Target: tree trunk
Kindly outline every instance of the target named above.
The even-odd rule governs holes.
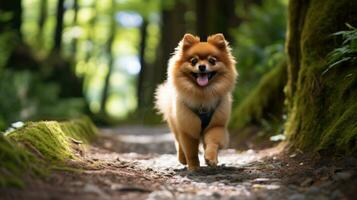
[[[240,24],[241,20],[236,16],[235,11],[235,1],[231,0],[197,0],[195,5],[196,9],[196,27],[197,33],[201,40],[206,40],[208,36],[217,33],[223,33],[228,41],[233,42],[233,37],[231,36],[230,29],[235,28]]]
[[[157,50],[157,54],[156,58],[155,65],[151,66],[147,65],[145,72],[148,72],[143,75],[143,89],[140,95],[140,107],[138,107],[138,112],[143,119],[147,116],[151,118],[154,114],[153,106],[154,96],[156,86],[164,81],[166,77],[167,64],[172,52],[174,52],[175,47],[176,47],[186,31],[185,22],[183,15],[186,11],[186,5],[181,1],[176,1],[174,6],[170,8],[163,7],[161,14],[161,36],[159,44]]]
[[[42,46],[43,44],[43,34],[45,22],[48,15],[47,10],[48,1],[46,0],[41,0],[40,2],[40,6],[39,11],[40,11],[39,15],[38,24],[38,31],[37,40],[39,41],[39,45]]]
[[[98,1],[93,1],[90,7],[93,12],[92,18],[90,19],[89,24],[90,28],[89,29],[89,33],[87,35],[87,43],[93,44],[90,50],[86,50],[85,61],[86,62],[88,62],[91,57],[92,56],[93,56],[94,49],[93,42],[94,34],[95,34],[93,30],[94,30],[96,25],[97,19],[97,15],[98,15],[97,11],[97,7]]]
[[[147,38],[147,29],[148,23],[147,19],[144,18],[143,22],[140,28],[140,32],[141,38],[139,50],[139,57],[141,68],[138,76],[137,87],[137,99],[138,97],[137,103],[137,107],[140,109],[144,107],[144,105],[143,103],[145,98],[144,94],[145,92],[144,91],[146,87],[146,83],[144,81],[144,77],[147,76],[148,72],[147,65],[145,61],[146,40]]]
[[[39,65],[38,60],[33,55],[29,46],[25,44],[22,38],[21,28],[22,22],[22,0],[14,0],[12,1],[8,0],[6,1],[1,1],[0,6],[0,33],[9,33],[3,38],[5,46],[0,48],[4,48],[8,50],[4,52],[0,49],[0,54],[6,58],[6,63],[1,63],[7,68],[15,70],[24,70],[22,69],[31,70],[39,70]],[[4,12],[9,18],[3,16]]]
[[[79,6],[78,0],[74,0],[73,4],[73,8],[74,12],[73,22],[72,26],[74,27],[77,26],[77,20],[78,16]],[[71,49],[73,57],[75,57],[77,49],[77,36],[75,36],[72,41],[71,45]]]
[[[63,25],[63,19],[65,10],[64,7],[64,0],[58,0],[57,5],[56,22],[55,30],[54,35],[54,44],[53,51],[56,52],[60,52],[61,48],[62,41]]]
[[[15,32],[16,35],[22,40],[21,28],[22,20],[22,11],[21,0],[5,0],[7,1],[2,1],[0,4],[0,14],[7,13],[7,14],[11,13],[11,19],[7,20],[0,20],[0,33],[6,31],[10,30]]]
[[[155,83],[159,83],[163,82],[166,78],[167,64],[172,54],[185,33],[186,29],[185,25],[185,21],[183,15],[186,11],[186,7],[184,3],[180,1],[176,1],[176,3],[172,9],[168,10],[164,9],[161,16],[162,20],[162,24],[161,28],[162,32],[159,44],[159,52],[158,69],[156,74],[155,72],[156,79]]]
[[[288,117],[285,127],[285,131],[291,144],[295,147],[308,150],[326,150],[337,153],[351,153],[357,151],[357,70],[356,63],[345,63],[330,70],[326,74],[322,74],[328,66],[326,61],[328,53],[338,46],[337,41],[331,34],[343,30],[347,29],[345,23],[349,23],[353,25],[357,25],[357,5],[354,1],[346,0],[335,1],[331,0],[291,0],[289,4],[289,10],[288,33],[286,46],[288,55],[288,82],[286,87],[286,91],[288,107]]]
[[[106,53],[108,57],[108,71],[105,78],[104,83],[104,87],[102,93],[102,97],[100,109],[100,113],[102,114],[106,114],[106,112],[105,107],[109,96],[110,90],[110,79],[113,71],[114,63],[113,47],[113,43],[115,38],[116,32],[115,10],[115,0],[112,0],[111,4],[111,12],[110,14],[111,18],[110,31],[110,35],[108,39],[106,49]]]

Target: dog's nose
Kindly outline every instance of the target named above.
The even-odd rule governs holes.
[[[199,71],[202,72],[206,71],[206,66],[204,65],[199,65]]]

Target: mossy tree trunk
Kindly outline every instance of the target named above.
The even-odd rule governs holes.
[[[288,33],[286,46],[288,55],[288,81],[285,92],[287,97],[288,117],[285,127],[285,131],[291,144],[295,147],[307,150],[328,150],[335,153],[349,153],[356,152],[357,148],[357,69],[356,63],[345,63],[330,70],[326,74],[321,74],[328,68],[327,57],[328,53],[341,44],[337,39],[330,34],[347,29],[346,23],[356,26],[357,22],[357,6],[356,2],[349,0],[291,0],[289,4],[289,10]]]

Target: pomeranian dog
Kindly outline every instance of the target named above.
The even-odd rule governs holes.
[[[222,34],[216,34],[208,37],[206,42],[201,42],[199,37],[194,36],[186,33],[175,50],[173,57],[169,60],[168,73],[168,78],[163,84],[159,85],[156,91],[156,107],[163,115],[175,137],[179,162],[188,166],[188,170],[193,171],[198,170],[200,166],[198,155],[199,151],[199,141],[203,140],[205,162],[209,166],[216,166],[218,162],[217,154],[219,149],[225,146],[228,142],[228,136],[227,125],[231,111],[231,93],[235,85],[237,74],[235,66],[235,60],[231,53],[230,47]]]

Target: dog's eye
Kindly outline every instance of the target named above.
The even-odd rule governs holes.
[[[192,58],[191,61],[192,66],[195,66],[197,64],[198,60],[197,58]]]
[[[216,59],[214,58],[209,58],[208,61],[210,64],[215,65],[216,63]]]

